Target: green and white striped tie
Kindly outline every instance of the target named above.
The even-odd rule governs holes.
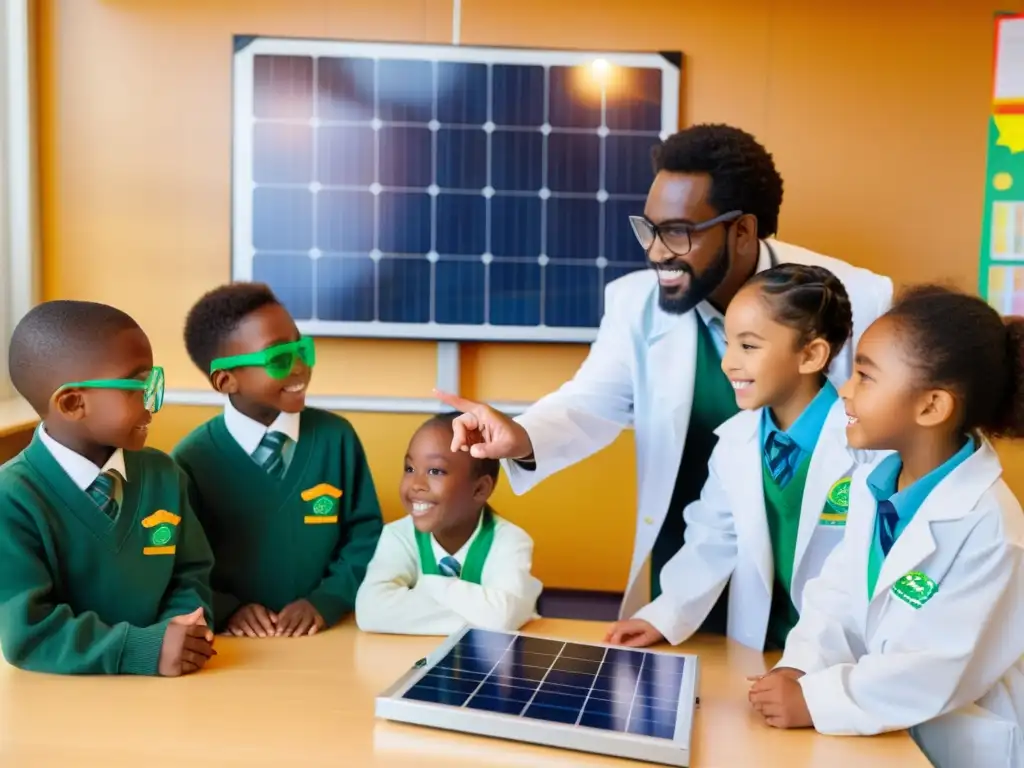
[[[266,433],[259,445],[252,455],[254,461],[269,474],[273,477],[279,477],[284,474],[285,464],[283,452],[290,438],[283,433],[274,431]]]
[[[111,520],[115,520],[119,512],[119,505],[115,497],[117,475],[111,471],[106,471],[100,473],[86,491],[89,496],[97,505]]]

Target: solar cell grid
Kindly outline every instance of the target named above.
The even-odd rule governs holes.
[[[407,699],[536,719],[545,721],[668,739],[674,738],[685,659],[641,651],[603,647],[472,630],[403,696]]]
[[[257,39],[236,52],[235,188],[234,277],[268,281],[307,332],[326,334],[589,341],[603,311],[603,288],[610,280],[644,267],[643,253],[630,234],[627,216],[641,211],[651,178],[650,148],[675,128],[679,68],[655,54],[625,56],[606,81],[595,82],[583,54],[557,52]]]

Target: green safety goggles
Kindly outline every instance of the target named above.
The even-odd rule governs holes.
[[[98,379],[67,383],[58,388],[56,394],[68,389],[105,389],[143,392],[144,407],[153,414],[161,409],[164,397],[165,381],[163,368],[155,365],[144,380],[136,379]]]
[[[316,358],[313,338],[304,336],[297,341],[278,344],[254,353],[219,358],[212,361],[210,368],[210,375],[218,371],[251,366],[262,367],[271,378],[284,380],[292,371],[297,357],[308,367],[314,367]]]

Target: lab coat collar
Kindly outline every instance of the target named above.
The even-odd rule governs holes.
[[[829,471],[838,466],[849,466],[864,458],[848,446],[845,433],[847,419],[843,402],[838,400],[831,407],[812,452],[802,501],[794,562],[793,573],[797,574],[814,533],[827,494],[833,483],[841,478],[832,476]],[[734,467],[736,487],[757,495],[763,510],[762,465],[760,459],[763,454],[760,439],[761,409],[742,411],[727,421],[716,430],[719,440],[736,447],[735,455],[744,458]],[[751,525],[750,533],[764,544],[754,556],[757,560],[757,568],[767,593],[771,595],[774,579],[774,568],[766,516],[761,514],[752,517],[744,516],[737,519],[737,525]]]
[[[715,430],[720,439],[726,439],[730,441],[743,442],[747,440],[756,440],[760,442],[761,424],[765,408],[750,410],[744,410],[726,421]],[[828,401],[828,410],[821,427],[813,440],[802,441],[811,443],[809,447],[804,447],[801,441],[801,447],[808,452],[813,452],[819,433],[841,421],[845,431],[845,410],[837,396],[832,396],[836,389],[828,381],[797,420],[798,424],[812,407],[820,407],[823,401]]]
[[[989,441],[984,438],[975,438],[978,448],[940,481],[919,508],[914,519],[930,522],[953,520],[963,518],[972,511],[980,499],[1002,475],[1002,468],[997,453]]]
[[[825,422],[838,398],[838,394],[833,384],[827,379],[822,387],[793,423],[788,430],[780,430],[768,408],[761,408],[762,415],[763,431],[759,438],[763,443],[767,441],[767,437],[774,432],[780,432],[791,438],[801,451],[808,454],[812,453]]]
[[[995,450],[987,439],[979,438],[979,448],[937,484],[894,544],[882,566],[872,599],[882,596],[903,575],[913,570],[935,551],[936,545],[930,524],[961,519],[972,513],[982,497],[1002,476],[1002,468]],[[864,483],[863,498],[866,503],[874,503],[874,498]],[[869,533],[873,535],[873,524]]]

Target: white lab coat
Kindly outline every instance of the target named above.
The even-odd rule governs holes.
[[[631,273],[610,283],[606,288],[604,316],[587,358],[572,379],[542,399],[516,419],[529,433],[537,468],[528,471],[513,461],[502,462],[514,493],[524,494],[547,477],[605,448],[627,427],[635,429],[637,485],[636,532],[628,582],[619,616],[630,616],[651,599],[647,579],[638,579],[667,513],[674,487],[689,423],[694,390],[697,325],[694,311],[677,316],[662,311],[657,305],[657,280],[652,270]],[[814,264],[828,268],[844,283],[851,300],[854,324],[853,343],[846,346],[832,363],[830,378],[839,386],[851,375],[854,345],[866,328],[890,307],[892,295],[891,280],[832,258],[774,240],[762,243],[758,270],[769,268],[768,246],[774,252],[778,263]],[[625,510],[608,509],[601,512],[610,515],[628,514]]]
[[[394,634],[449,635],[467,624],[486,629],[514,631],[537,616],[535,606],[544,586],[532,573],[533,540],[521,528],[495,514],[494,538],[478,584],[444,576],[423,574],[412,517],[406,516],[385,526],[356,596],[355,615],[357,626],[363,631]],[[463,564],[472,542],[481,528],[453,556]],[[439,559],[447,554],[432,536],[431,543],[435,556]]]
[[[938,768],[1007,768],[1024,766],[1024,744],[1020,724],[1024,711],[1024,519],[1019,503],[1002,480],[1002,467],[993,448],[987,441],[934,488],[884,560],[871,600],[867,593],[868,558],[874,530],[875,501],[865,482],[871,467],[860,467],[855,474],[844,540],[828,558],[820,575],[805,586],[801,619],[790,634],[779,666],[794,667],[807,673],[799,680],[816,729],[823,734],[864,735],[909,728],[924,752]],[[894,584],[911,571],[923,572],[939,586],[933,597],[916,609],[892,592]]]
[[[719,440],[711,456],[708,479],[698,500],[686,507],[686,544],[664,567],[660,575],[662,594],[634,615],[654,625],[672,645],[681,643],[699,629],[731,577],[727,633],[733,640],[762,651],[766,639],[775,575],[773,551],[769,533],[762,481],[763,448],[760,441],[762,409],[739,412],[716,429]],[[811,457],[801,507],[791,586],[792,603],[800,610],[804,584],[818,574],[824,561],[843,537],[844,526],[822,524],[821,518],[829,491],[836,482],[851,477],[856,465],[870,461],[873,454],[848,448],[845,431],[847,422],[843,401],[837,400],[829,411]]]

